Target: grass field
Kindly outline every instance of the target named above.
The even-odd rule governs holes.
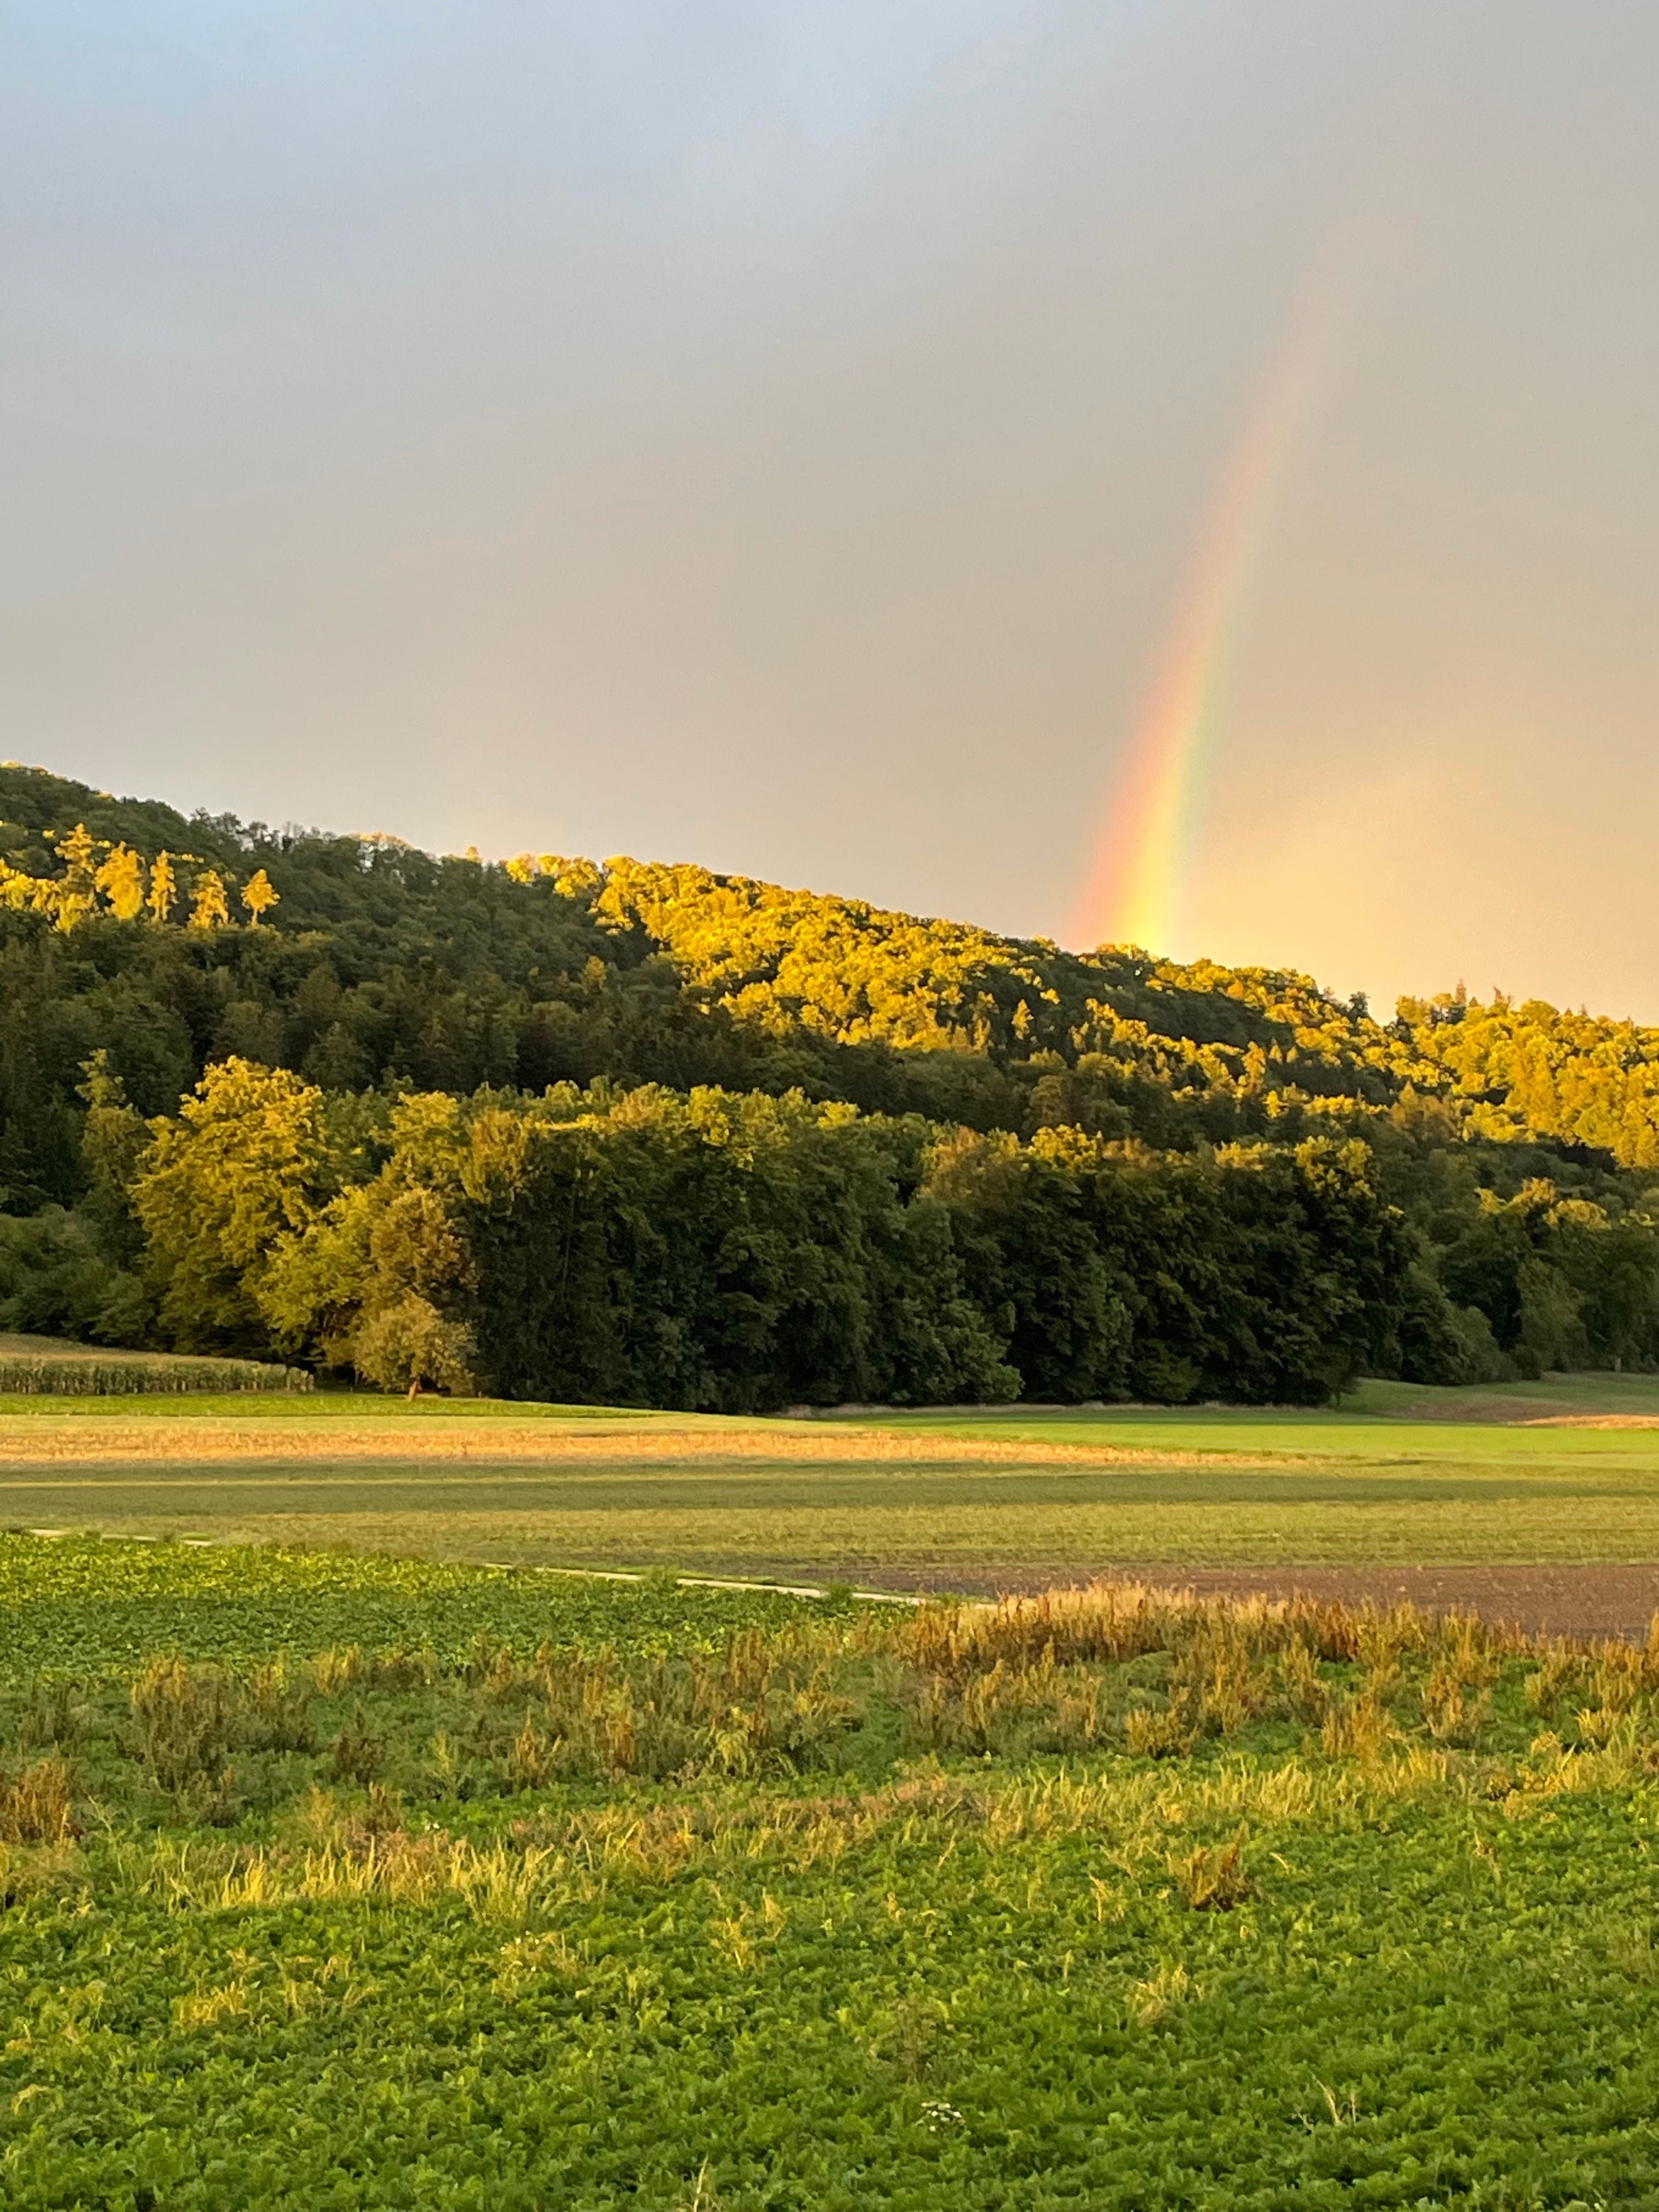
[[[1659,2207],[1659,1971],[1652,1872],[1659,1826],[1659,1653],[1553,1650],[1412,1618],[1107,1597],[927,1614],[337,1555],[0,1537],[0,2201],[21,2212],[424,2208],[444,2212],[1268,2212],[1295,2207]]]
[[[457,1401],[331,1396],[0,1401],[0,1523],[377,1548],[448,1559],[896,1581],[952,1587],[1003,1572],[1067,1577],[1106,1567],[1659,1561],[1659,1380],[1574,1376],[1455,1395],[1372,1383],[1336,1413],[1222,1410],[997,1411],[769,1422]]]

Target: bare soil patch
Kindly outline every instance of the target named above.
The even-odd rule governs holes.
[[[1540,1634],[1642,1640],[1659,1607],[1659,1564],[1370,1567],[1333,1565],[1200,1568],[1133,1562],[1095,1569],[1076,1581],[1121,1580],[1208,1595],[1288,1597],[1297,1593],[1353,1605],[1410,1603],[1429,1613],[1471,1612]],[[956,1578],[952,1585],[966,1595],[1000,1595],[1052,1588],[1069,1579],[1055,1571],[994,1571]],[[928,1586],[925,1575],[879,1574],[868,1577],[870,1586],[916,1590]]]

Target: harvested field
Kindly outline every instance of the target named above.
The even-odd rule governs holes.
[[[30,1416],[0,1415],[0,1468],[47,1462],[96,1467],[162,1462],[176,1467],[328,1462],[376,1466],[455,1462],[648,1468],[733,1462],[763,1462],[778,1468],[843,1464],[1126,1467],[1185,1467],[1194,1464],[1194,1450],[1144,1443],[1026,1440],[776,1425],[750,1427],[738,1422],[687,1428],[620,1421],[538,1425],[456,1419],[415,1431],[379,1421],[360,1425],[344,1419],[308,1428],[290,1424],[169,1419],[160,1414],[130,1422],[110,1415],[61,1417],[47,1424]],[[1197,1454],[1208,1465],[1245,1467],[1299,1464],[1309,1455],[1275,1448],[1253,1449],[1220,1447]]]

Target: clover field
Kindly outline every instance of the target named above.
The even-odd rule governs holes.
[[[981,1607],[880,1607],[306,1552],[0,1538],[0,2196],[8,2206],[587,2208],[957,2208],[1659,2205],[1659,1950],[1655,1949],[1659,1650],[1534,1643],[1475,1624],[1323,1605],[1195,1602],[1120,1585]]]

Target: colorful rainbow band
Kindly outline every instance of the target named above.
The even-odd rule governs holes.
[[[1329,350],[1329,286],[1316,286],[1265,374],[1210,507],[1157,677],[1138,720],[1066,934],[1079,946],[1110,943],[1166,952],[1178,934],[1183,889],[1189,870],[1203,771],[1212,756],[1224,711],[1228,668],[1272,508]]]

